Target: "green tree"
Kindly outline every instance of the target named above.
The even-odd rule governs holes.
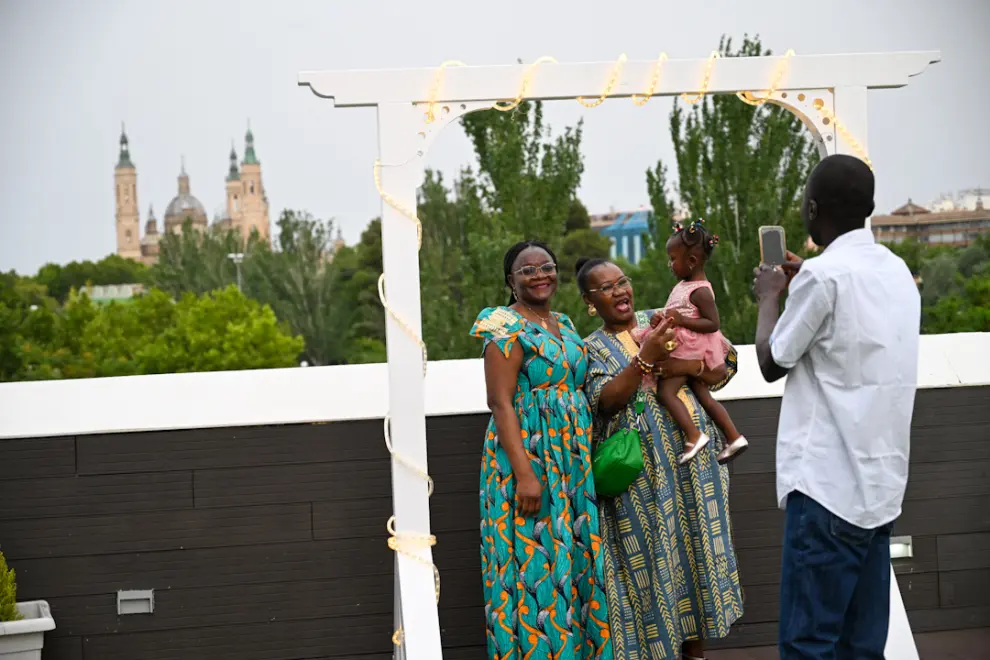
[[[577,260],[581,257],[598,258],[607,259],[610,253],[610,242],[608,238],[589,228],[571,230],[563,238],[558,256],[560,273],[560,279],[564,282],[572,282],[574,278],[574,271]]]
[[[24,359],[22,347],[28,337],[35,337],[42,341],[49,341],[54,329],[53,315],[58,303],[47,295],[46,287],[38,283],[33,279],[20,276],[12,271],[8,273],[0,273],[0,381],[12,380],[24,367]]]
[[[354,310],[348,306],[345,297],[336,295],[343,290],[331,248],[332,222],[319,220],[304,212],[284,210],[278,221],[278,238],[272,250],[261,244],[248,251],[244,265],[247,294],[270,306],[278,317],[287,322],[294,332],[305,339],[304,358],[312,365],[342,364],[348,361],[347,341]]]
[[[332,222],[324,222],[303,211],[283,210],[278,221],[278,236],[272,246],[255,232],[245,243],[237,233],[226,230],[199,232],[186,223],[181,234],[168,233],[161,241],[159,263],[151,269],[150,278],[153,284],[178,298],[187,293],[201,294],[222,289],[238,281],[237,266],[229,254],[243,254],[240,279],[244,294],[270,307],[294,332],[304,338],[306,347],[301,358],[313,365],[338,364],[348,361],[347,341],[352,316],[346,301],[336,295],[341,283],[331,248]]]
[[[365,363],[384,362],[386,358],[385,337],[385,313],[378,296],[378,280],[382,270],[381,218],[374,218],[361,235],[360,241],[354,248],[348,247],[335,254],[334,261],[340,286],[339,293],[342,312],[347,314],[350,320],[344,339],[347,347],[347,361],[353,363]]]
[[[730,95],[709,95],[688,110],[677,100],[670,117],[670,130],[676,158],[679,200],[690,218],[703,218],[710,229],[720,236],[720,242],[706,270],[716,292],[723,333],[735,343],[752,343],[755,331],[756,307],[750,292],[753,268],[759,258],[758,229],[761,225],[783,225],[791,250],[803,246],[806,235],[800,219],[800,200],[807,177],[819,157],[810,135],[796,116],[784,109],[768,104],[755,108]],[[636,274],[638,306],[662,306],[673,282],[666,268],[667,257],[663,247],[668,237],[673,205],[667,191],[667,168],[662,161],[647,174],[647,185],[654,211],[652,250],[648,250]],[[718,50],[725,57],[769,55],[758,38],[745,38],[741,46],[734,51],[731,40],[723,37]]]
[[[193,228],[191,220],[186,220],[180,233],[166,231],[159,244],[159,262],[150,269],[148,277],[150,284],[177,297],[188,292],[200,294],[220,289],[237,282],[236,265],[227,255],[251,252],[255,246],[262,244],[255,233],[247,246],[238,234],[232,231],[211,229],[203,233]]]
[[[571,200],[568,211],[565,223],[565,233],[570,233],[577,230],[590,229],[590,217],[586,207],[579,199],[576,198]]]
[[[148,269],[144,264],[113,254],[95,263],[90,261],[72,262],[63,266],[51,263],[44,265],[33,279],[47,288],[48,294],[60,302],[65,301],[73,289],[77,290],[89,285],[143,284],[148,282]]]
[[[231,285],[226,289],[202,295],[186,293],[176,302],[162,290],[154,289],[126,304],[94,305],[85,294],[72,295],[61,309],[36,307],[17,333],[14,350],[19,360],[17,373],[4,373],[4,380],[38,380],[202,371],[289,367],[297,366],[304,340],[287,332],[270,308],[246,297]]]
[[[982,274],[967,279],[957,275],[958,291],[940,298],[936,301],[923,307],[923,332],[927,334],[937,334],[963,332],[990,332],[990,274]]]
[[[580,210],[573,203],[583,170],[580,124],[555,137],[544,122],[541,103],[524,103],[511,112],[486,111],[469,114],[461,121],[477,156],[476,168],[464,169],[448,189],[441,174],[429,171],[419,194],[418,213],[424,224],[424,242],[421,259],[424,336],[432,359],[473,357],[478,354],[478,343],[466,334],[476,314],[484,307],[505,303],[507,295],[502,274],[502,256],[508,247],[519,240],[538,239],[560,248],[570,220],[578,233]],[[566,276],[561,278],[561,290],[554,307],[571,312],[583,309],[573,283],[566,282]],[[586,236],[574,238],[575,247],[583,249],[590,239]]]

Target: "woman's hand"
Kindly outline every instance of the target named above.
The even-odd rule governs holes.
[[[517,501],[517,514],[525,516],[534,516],[538,514],[542,505],[542,484],[530,469],[529,474],[517,477],[516,497]]]
[[[663,319],[653,331],[649,333],[640,349],[639,354],[643,361],[652,364],[666,360],[669,355],[669,351],[665,345],[674,338],[674,332],[668,319]]]

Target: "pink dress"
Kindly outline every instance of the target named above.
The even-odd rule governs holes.
[[[675,339],[678,344],[677,348],[671,353],[671,357],[686,360],[703,360],[707,369],[714,369],[724,364],[726,355],[726,341],[720,331],[706,334],[695,332],[678,326],[675,330]],[[692,293],[701,288],[708,288],[714,294],[711,284],[706,280],[701,281],[682,281],[677,284],[669,296],[663,311],[678,310],[684,318],[701,318],[698,308],[689,300]]]
[[[721,332],[704,334],[695,332],[682,327],[676,327],[674,333],[678,347],[671,353],[671,357],[684,360],[703,360],[707,369],[714,369],[724,364],[727,351],[727,343]],[[708,281],[681,281],[672,290],[663,311],[678,310],[684,318],[701,318],[697,308],[690,300],[691,294],[699,288],[708,288],[714,294],[711,285]],[[636,329],[632,334],[636,342],[641,345],[647,334],[654,331],[652,327]],[[648,387],[655,387],[655,382],[651,375],[646,377]]]

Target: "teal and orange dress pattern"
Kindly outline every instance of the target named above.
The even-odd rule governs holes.
[[[598,511],[591,467],[591,411],[583,389],[588,364],[585,346],[567,315],[554,313],[562,340],[506,306],[482,310],[470,333],[495,346],[507,357],[517,342],[524,353],[514,401],[520,424],[522,440],[535,474],[543,486],[543,504],[536,518],[516,515],[514,472],[498,439],[493,418],[489,423],[484,442],[480,480],[481,557],[489,660],[609,660],[613,659],[606,601]]]
[[[727,468],[717,463],[718,430],[686,386],[678,393],[699,428],[714,439],[695,459],[682,467],[676,460],[683,450],[684,436],[652,391],[645,398],[647,406],[642,416],[636,414],[632,400],[625,410],[606,420],[596,416],[593,438],[596,444],[624,427],[638,427],[642,432],[645,469],[626,493],[616,498],[601,498],[599,509],[605,551],[604,566],[615,660],[679,660],[682,642],[723,638],[744,610],[729,513],[729,477]],[[639,349],[628,332],[613,334],[601,328],[585,339],[590,361],[586,388],[590,404],[595,408],[605,386],[629,364]],[[736,350],[731,347],[725,359],[729,377],[712,390],[720,389],[736,372]],[[651,312],[638,312],[638,327],[648,327]]]

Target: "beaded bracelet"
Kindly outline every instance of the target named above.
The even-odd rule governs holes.
[[[653,371],[655,365],[647,362],[643,360],[641,356],[637,355],[636,358],[637,365],[640,370],[644,375],[648,374]]]

